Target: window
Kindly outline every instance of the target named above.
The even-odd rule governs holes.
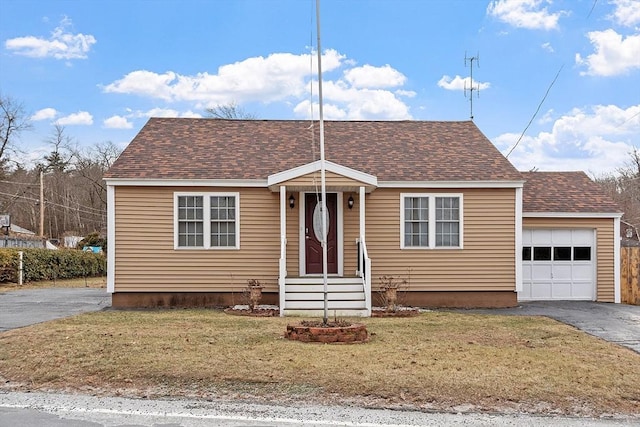
[[[554,247],[553,250],[554,251],[553,258],[556,261],[571,261],[571,247]]]
[[[532,248],[529,246],[525,246],[524,248],[523,246],[522,257],[524,261],[530,261],[532,256]]]
[[[549,261],[552,259],[551,256],[552,250],[551,252],[551,247],[534,247],[533,250],[533,260],[536,261]]]
[[[439,194],[435,195],[429,194],[401,194],[401,248],[462,248],[462,194]]]
[[[239,249],[239,193],[176,193],[174,198],[175,208],[175,235],[174,247],[179,248],[226,249]]]
[[[591,247],[575,247],[573,248],[574,252],[574,260],[577,261],[590,261],[591,259]]]

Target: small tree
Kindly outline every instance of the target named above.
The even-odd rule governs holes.
[[[207,113],[210,118],[219,119],[237,119],[252,120],[257,119],[255,115],[247,112],[235,102],[232,102],[227,104],[219,104],[214,107],[205,109]]]

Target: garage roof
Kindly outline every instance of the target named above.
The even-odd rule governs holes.
[[[621,212],[620,208],[604,191],[601,186],[594,182],[583,172],[523,172],[522,176],[526,180],[523,191],[523,211],[539,213],[551,212],[584,213],[616,213]]]

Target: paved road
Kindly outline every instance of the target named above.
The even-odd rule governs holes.
[[[111,298],[105,289],[95,288],[50,288],[46,289],[35,289],[4,292],[0,293],[0,332],[21,327],[91,311],[98,311],[111,306]]]
[[[495,314],[530,315],[546,316],[573,326],[590,334],[601,338],[607,341],[621,345],[640,353],[640,306],[582,301],[537,301],[535,302],[522,302],[519,307],[500,309],[484,309],[464,310],[468,312],[475,312]]]
[[[291,406],[234,402],[218,400],[157,400],[36,393],[0,393],[0,426],[72,427],[129,426],[195,427],[212,426],[357,426],[361,427],[396,426],[498,426],[560,426],[575,427],[582,426],[591,427],[632,425],[640,423],[640,418],[614,418],[606,419],[528,416],[520,414],[434,413],[412,411],[298,404]]]

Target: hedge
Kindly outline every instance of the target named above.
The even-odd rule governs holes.
[[[46,249],[23,248],[23,282],[29,282],[45,280],[64,279],[105,275],[107,270],[106,257],[103,253],[96,253],[71,249],[50,250]],[[19,249],[0,249],[0,282],[18,282],[19,257]]]

